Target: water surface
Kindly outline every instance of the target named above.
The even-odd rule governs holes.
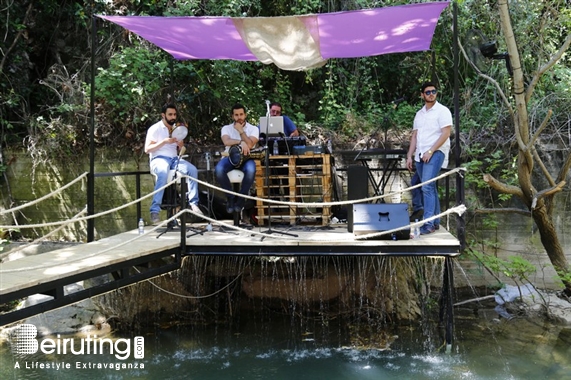
[[[205,379],[293,379],[297,380],[312,379],[478,379],[571,379],[571,328],[557,325],[537,318],[515,317],[509,320],[500,317],[491,309],[480,309],[476,311],[468,307],[456,309],[454,345],[447,353],[440,330],[434,323],[395,327],[379,333],[373,338],[363,335],[359,341],[351,337],[351,332],[334,321],[306,322],[302,325],[287,317],[262,322],[244,318],[232,327],[200,327],[183,324],[174,327],[151,329],[142,333],[145,339],[145,358],[140,360],[118,360],[112,355],[84,355],[78,361],[94,366],[98,363],[137,363],[145,368],[129,369],[104,369],[74,368],[79,357],[70,355],[29,355],[24,358],[13,355],[8,344],[3,344],[0,349],[0,379]],[[15,362],[44,363],[55,362],[71,363],[72,368],[63,370],[14,368]],[[397,334],[389,348],[385,347],[392,334]],[[360,330],[372,330],[361,325]]]

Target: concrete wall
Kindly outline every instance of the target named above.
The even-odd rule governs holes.
[[[2,224],[20,225],[29,225],[68,220],[81,212],[87,205],[87,177],[66,189],[61,191],[62,187],[72,182],[84,173],[89,171],[89,157],[71,157],[63,162],[45,162],[34,165],[32,159],[23,151],[9,151],[4,154],[10,162],[5,176],[0,183],[0,189],[3,209],[11,208],[33,202],[45,196],[49,198],[16,212],[3,216]],[[95,213],[118,207],[135,199],[135,176],[96,178],[95,196],[96,200]],[[148,161],[146,156],[138,159],[116,152],[107,151],[96,158],[95,173],[105,172],[148,171]],[[122,211],[115,212],[96,221],[96,237],[101,238],[117,232],[135,228],[136,222],[136,208],[134,206]],[[83,242],[86,238],[86,221],[68,225],[51,238]],[[30,239],[42,236],[56,227],[24,229],[21,234]],[[142,178],[142,188],[144,192],[152,191],[152,177],[145,174]]]

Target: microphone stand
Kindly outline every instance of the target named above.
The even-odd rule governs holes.
[[[270,104],[269,100],[266,100],[267,110],[265,132],[266,130],[265,149],[265,186],[267,190],[269,199],[271,193],[269,175],[270,171],[269,166],[269,145],[268,147],[269,138],[268,131],[269,133],[270,113]],[[278,231],[272,229],[271,220],[271,203],[268,203],[268,229],[260,232],[267,234],[277,233],[285,235],[294,237],[298,237],[298,235],[286,232]],[[265,237],[264,237],[261,238],[262,242]]]
[[[187,234],[186,237],[188,238],[197,235],[203,235],[205,231],[209,232],[213,230],[212,224],[209,220],[207,226],[201,229],[193,228],[189,229],[194,233]],[[209,182],[210,176],[210,170],[211,152],[205,152],[204,157],[206,161],[206,182]],[[207,209],[210,217],[213,212],[212,207],[211,192],[210,194],[211,189],[209,187],[207,190]]]

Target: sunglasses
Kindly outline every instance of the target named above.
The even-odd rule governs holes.
[[[437,94],[437,90],[435,89],[433,90],[429,90],[424,92],[424,94],[428,96],[429,95],[435,95]]]

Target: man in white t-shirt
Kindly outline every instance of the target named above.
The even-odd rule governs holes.
[[[232,146],[237,145],[241,147],[243,156],[248,156],[259,140],[259,130],[256,126],[252,125],[247,122],[247,116],[244,105],[237,104],[232,107],[232,117],[234,121],[232,124],[226,125],[221,129],[221,138],[227,153]],[[234,166],[228,157],[223,157],[216,166],[215,171],[216,178],[221,187],[226,190],[232,191],[232,185],[227,175],[232,169],[240,169],[244,174],[239,193],[247,195],[255,179],[256,167],[255,161],[251,159],[246,159],[237,167]],[[226,194],[227,199],[226,210],[228,213],[241,212],[245,202],[245,198],[241,197],[236,197],[230,194]]]
[[[413,129],[406,164],[409,170],[413,170],[413,158],[416,163],[416,168],[421,182],[425,182],[436,177],[442,167],[447,167],[450,145],[450,136],[452,124],[452,116],[450,110],[436,100],[437,94],[436,86],[430,82],[425,82],[421,87],[421,97],[426,104],[417,113],[414,120]],[[422,186],[424,213],[423,218],[427,219],[440,213],[440,205],[435,181]],[[438,220],[426,221],[419,230],[422,235],[434,233]]]
[[[168,173],[170,169],[175,169],[183,175],[187,175],[194,178],[198,178],[198,172],[196,167],[183,159],[178,157],[179,150],[184,146],[184,140],[173,137],[173,133],[177,117],[177,110],[175,104],[165,104],[161,111],[161,120],[150,127],[147,132],[145,143],[145,153],[148,153],[150,158],[150,170],[156,177],[155,190],[166,185],[168,178]],[[195,214],[204,215],[198,206],[199,199],[197,182],[189,179],[187,183],[188,187],[187,199],[189,207]],[[156,226],[160,221],[159,214],[163,196],[164,190],[158,192],[153,196],[150,208],[151,219],[151,223]],[[179,123],[179,125],[186,127],[184,124]]]

